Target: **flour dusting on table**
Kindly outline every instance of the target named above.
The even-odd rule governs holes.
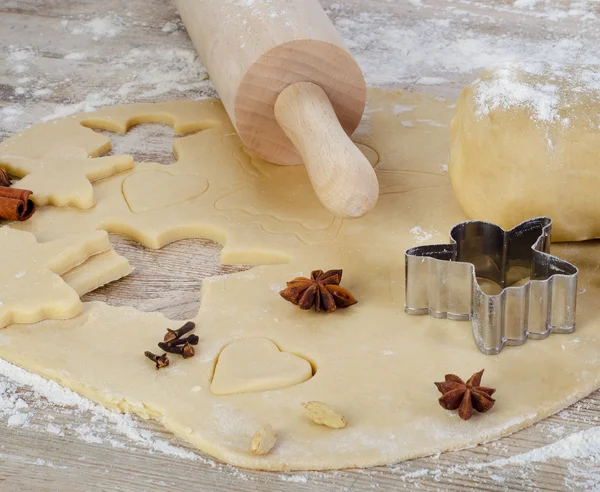
[[[122,32],[124,25],[123,19],[115,13],[109,13],[83,22],[63,20],[60,24],[64,27],[73,35],[90,35],[93,40],[97,41],[103,38],[115,36]]]
[[[74,434],[82,440],[91,443],[106,443],[119,448],[128,448],[127,442],[134,442],[152,452],[158,452],[180,458],[212,462],[191,451],[172,445],[166,441],[158,438],[151,432],[138,427],[131,416],[115,413],[57,384],[0,359],[0,424],[5,420],[8,427],[25,427],[56,435]],[[74,425],[68,424],[60,428],[53,424],[36,424],[32,422],[36,415],[49,409],[65,414],[76,413],[89,416],[90,425]],[[114,434],[121,436],[125,440],[115,440]],[[30,398],[35,394],[35,399]]]
[[[445,16],[427,17],[426,10],[433,7],[423,0],[418,11],[405,12],[398,5],[399,16],[393,16],[375,11],[348,11],[342,3],[331,6],[331,15],[362,69],[369,85],[399,85],[403,88],[409,87],[420,92],[428,92],[427,86],[446,84],[460,79],[461,83],[453,84],[457,96],[458,89],[476,73],[486,67],[501,62],[524,61],[547,61],[569,63],[600,63],[600,53],[596,48],[600,35],[595,12],[598,2],[578,2],[581,9],[564,13],[556,3],[548,2],[548,8],[533,12],[523,11],[522,5],[491,6],[485,2],[468,1],[471,10],[460,9],[460,2],[446,1]],[[540,31],[539,38],[533,39],[526,36],[514,25],[504,24],[501,12],[509,12],[513,15],[539,17],[555,23],[550,26],[552,30]],[[562,36],[559,20],[565,18],[579,22],[578,34],[574,36],[571,32]]]
[[[561,6],[550,0],[527,0],[491,5],[487,2],[470,0],[461,2],[446,0],[435,6],[435,17],[431,0],[420,0],[412,2],[396,2],[389,8],[396,14],[384,14],[374,10],[357,11],[343,3],[330,3],[327,11],[357,60],[369,85],[390,86],[454,97],[484,67],[501,62],[536,61],[600,64],[597,0],[584,0]],[[0,114],[0,131],[11,132],[41,119],[51,119],[82,111],[92,111],[104,105],[143,101],[157,102],[174,99],[213,97],[215,93],[177,16],[162,25],[150,27],[126,14],[109,12],[88,18],[57,18],[57,27],[66,33],[57,48],[70,63],[41,71],[33,67],[44,66],[44,45],[0,46],[0,56],[8,59],[8,74],[21,74],[29,79],[20,86],[25,92],[9,97]],[[535,38],[527,35],[516,25],[505,20],[509,16],[517,16],[521,22],[549,22],[548,29],[540,29]],[[157,45],[132,48],[129,39],[136,29],[148,30],[157,41]],[[239,0],[240,9],[251,10],[254,2],[247,0]],[[563,24],[577,24],[576,35],[563,29]],[[17,119],[3,111],[7,109],[25,112]],[[109,52],[111,62],[100,62]],[[30,100],[31,92],[45,89]]]

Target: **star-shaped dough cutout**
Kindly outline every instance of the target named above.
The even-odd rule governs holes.
[[[14,323],[33,323],[46,319],[68,319],[80,313],[82,306],[78,294],[59,276],[86,261],[89,257],[109,250],[111,246],[107,233],[103,231],[68,235],[56,240],[39,244],[33,234],[6,226],[0,228],[0,250],[4,256],[0,265],[0,329]]]
[[[91,182],[99,180],[133,167],[134,163],[133,157],[126,155],[121,155],[90,158],[86,150],[80,147],[58,147],[38,159],[14,155],[0,155],[0,165],[7,168],[11,174],[22,177],[18,185],[21,189],[27,189],[33,192],[32,199],[39,207],[50,204],[58,206],[73,206],[83,209],[88,209],[94,206],[95,198]]]

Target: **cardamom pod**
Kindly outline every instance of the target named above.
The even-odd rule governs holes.
[[[270,452],[275,445],[277,440],[277,437],[271,425],[267,424],[259,429],[254,435],[250,443],[250,450],[252,454],[259,455],[264,455]]]
[[[306,415],[315,423],[336,429],[347,427],[347,421],[344,416],[335,411],[328,405],[322,402],[316,401],[311,401],[302,404]]]

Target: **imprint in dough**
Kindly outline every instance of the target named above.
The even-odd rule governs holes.
[[[85,149],[76,147],[58,147],[38,159],[16,155],[0,155],[0,164],[7,168],[10,173],[16,176],[24,176],[18,183],[19,188],[31,190],[33,201],[39,206],[44,206],[49,204],[63,207],[72,206],[84,209],[91,208],[95,202],[94,195],[91,182],[99,180],[133,167],[134,163],[131,156],[123,155],[90,158]]]
[[[5,226],[0,228],[0,248],[3,258],[0,265],[0,329],[12,323],[33,323],[46,319],[66,319],[77,315],[81,309],[79,295],[59,276],[82,263],[91,256],[111,249],[108,235],[103,231],[71,235],[50,242],[39,244],[32,234]]]
[[[341,221],[320,204],[313,190],[312,184],[305,179],[307,171],[301,166],[293,166],[289,169],[285,166],[276,166],[257,157],[247,149],[243,149],[251,160],[253,166],[264,179],[258,182],[249,183],[244,187],[224,196],[215,203],[215,209],[238,215],[251,215],[268,230],[273,231],[281,228],[277,224],[286,223],[290,230],[295,229],[303,241],[314,243],[316,238],[311,236],[311,231],[321,231],[318,237],[330,240],[337,235]],[[379,156],[369,145],[357,144],[357,146],[374,167],[379,163]],[[311,210],[311,214],[302,213],[308,208]],[[295,204],[302,205],[295,210]]]
[[[228,395],[240,393],[259,392],[290,387],[304,382],[310,379],[313,374],[312,367],[307,360],[290,353],[282,352],[272,340],[256,337],[238,339],[224,348],[218,357],[213,378],[210,387],[211,392],[216,395]]]
[[[208,189],[208,182],[204,177],[190,174],[175,175],[165,171],[151,170],[146,171],[140,170],[128,176],[123,183],[123,194],[131,211],[135,213],[143,213],[172,206],[199,197]]]

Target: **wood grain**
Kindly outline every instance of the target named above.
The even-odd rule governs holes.
[[[557,415],[499,441],[468,450],[367,470],[282,475],[240,470],[228,466],[175,458],[159,453],[151,453],[141,444],[128,439],[127,450],[83,441],[73,429],[90,423],[91,414],[67,414],[51,407],[35,412],[33,424],[44,426],[50,421],[62,430],[62,434],[40,433],[28,427],[8,427],[5,419],[0,418],[0,491],[73,492],[98,490],[143,491],[320,491],[465,490],[510,491],[588,489],[598,471],[595,459],[567,461],[559,457],[530,465],[509,464],[500,468],[484,467],[486,463],[540,448],[570,434],[597,426],[600,415],[600,396],[597,392]],[[124,53],[135,49],[158,53],[171,52],[174,58],[193,49],[172,6],[163,0],[104,0],[100,3],[90,0],[3,0],[0,4],[0,109],[22,107],[26,110],[16,115],[0,113],[0,138],[4,138],[50,114],[57,105],[77,105],[91,94],[115,94],[127,82],[140,79],[149,69],[148,62],[136,59],[114,66]],[[197,310],[202,278],[246,268],[218,265],[220,245],[204,240],[179,241],[159,251],[148,250],[127,239],[111,236],[115,249],[129,259],[136,270],[128,278],[88,295],[85,300],[96,299],[115,305],[131,305],[147,311],[160,311],[172,318],[190,318]],[[503,35],[524,31],[532,40],[547,36],[548,26],[534,17],[493,10],[493,5],[506,6],[506,0],[491,0],[487,2],[430,0],[431,9],[417,9],[409,2],[377,0],[345,0],[344,9],[380,13],[399,19],[411,13],[414,18],[433,18],[449,5],[503,20],[502,27],[473,27],[481,33]],[[111,135],[116,149],[132,148],[142,137],[146,145],[134,152],[136,159],[172,163],[171,145],[172,130],[158,125],[144,125],[123,136]],[[119,34],[96,41],[90,35],[71,35],[61,22],[67,20],[77,26],[109,11],[132,20]],[[143,95],[155,87],[140,82],[132,93],[123,95],[122,102],[194,98],[216,94],[210,85],[192,85],[191,79],[157,95]],[[454,97],[473,74],[456,72],[445,85],[426,87],[428,93]],[[36,53],[34,58],[21,62],[29,67],[26,74],[19,73],[6,54],[22,46]],[[46,98],[18,95],[14,90],[26,84],[35,84],[38,78],[53,90]],[[182,448],[191,450],[190,446],[164,432],[159,424],[137,420],[139,426]],[[552,36],[567,36],[580,28],[575,20],[568,18],[552,26]],[[24,390],[21,395],[25,402],[33,406],[39,398]],[[85,60],[67,60],[64,56],[74,52],[86,53]],[[400,88],[411,90],[424,88],[408,82]],[[110,430],[105,440],[120,436]],[[327,8],[337,2],[330,0],[322,1]],[[555,3],[568,8],[570,2],[559,1]],[[26,75],[33,79],[28,82],[19,82]]]

